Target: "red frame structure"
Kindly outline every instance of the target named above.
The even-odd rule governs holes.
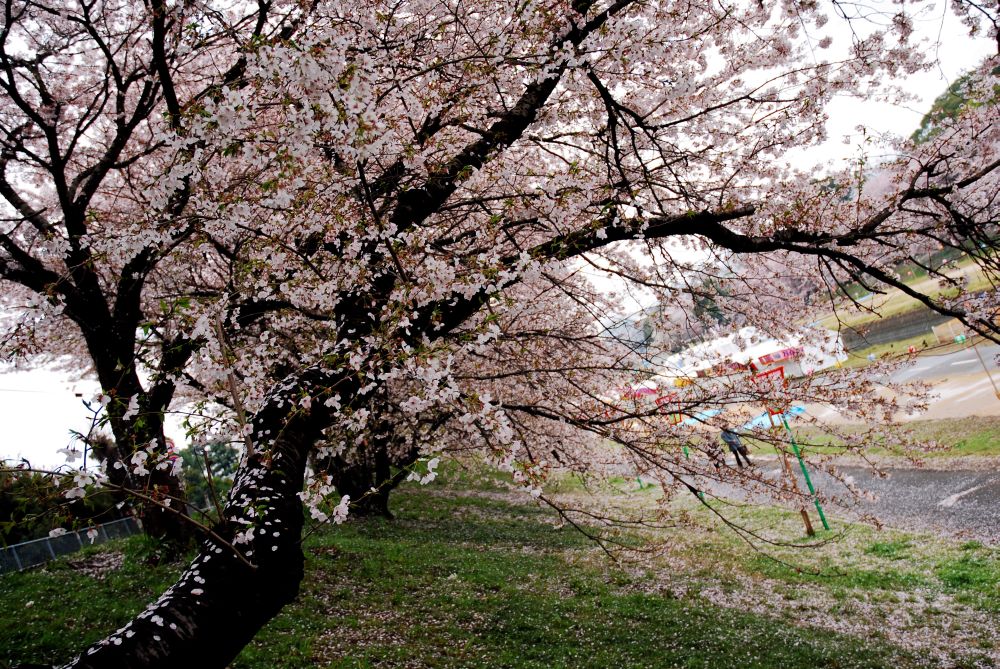
[[[674,425],[680,424],[683,420],[682,414],[677,411],[671,413],[669,409],[669,404],[675,403],[679,406],[679,400],[677,394],[673,393],[668,393],[668,394],[655,398],[656,405],[661,412],[662,413],[666,413],[671,424]],[[664,409],[664,405],[668,405],[666,410]]]
[[[777,390],[779,386],[776,383],[780,384],[781,389],[787,388],[787,380],[784,373],[784,366],[782,365],[771,370],[754,375],[754,380],[760,385],[767,383],[771,390]],[[771,419],[772,427],[777,427],[781,425],[774,422],[774,416],[779,416],[784,414],[788,407],[775,409],[765,403],[765,406]]]

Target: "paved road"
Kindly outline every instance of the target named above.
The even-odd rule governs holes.
[[[959,375],[983,372],[983,366],[972,347],[957,351],[940,355],[926,354],[917,356],[912,364],[892,375],[893,381],[930,380]],[[979,344],[977,348],[987,368],[992,372],[1000,371],[997,361],[997,357],[1000,353],[1000,345],[994,344]]]
[[[872,514],[889,527],[932,532],[982,541],[989,544],[1000,545],[1000,474],[997,470],[977,471],[966,470],[946,471],[906,468],[887,470],[887,478],[875,477],[870,468],[845,466],[839,470],[852,479],[855,486],[876,495],[876,501],[862,500],[852,512],[857,516],[866,513]],[[809,471],[820,494],[844,495],[844,486],[823,472]],[[781,474],[777,461],[758,458],[756,462],[766,477],[779,478]],[[722,496],[743,497],[735,488],[714,484],[709,488]],[[802,491],[807,488],[799,475],[799,484]]]
[[[900,421],[1000,415],[1000,399],[993,385],[1000,387],[1000,368],[996,359],[1000,352],[1000,344],[978,344],[979,357],[971,347],[945,354],[917,356],[910,364],[884,379],[899,383],[920,380],[932,383],[932,398],[928,411],[922,414],[896,415]],[[858,419],[852,415],[841,415],[828,406],[820,405],[808,405],[808,410],[814,416],[828,422],[852,422]],[[989,376],[984,369],[984,363],[990,371]]]

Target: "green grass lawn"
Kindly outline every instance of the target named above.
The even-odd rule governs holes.
[[[864,449],[867,456],[886,457],[916,457],[933,460],[970,456],[985,457],[1000,457],[1000,416],[976,416],[971,417],[908,421],[902,426],[915,438],[930,444],[936,444],[939,448],[923,451],[902,453],[897,449],[881,444],[870,444]],[[845,452],[843,441],[815,427],[791,422],[797,443],[805,453],[837,455]],[[754,453],[774,454],[778,452],[773,444],[750,438]],[[862,426],[845,425],[838,428],[847,434],[863,432]],[[784,433],[778,433],[781,439],[786,439]]]
[[[988,616],[1000,614],[1000,552],[977,541],[948,540],[934,536],[886,529],[880,530],[864,525],[835,520],[830,531],[818,530],[815,537],[805,537],[800,517],[790,511],[749,506],[730,509],[731,519],[779,543],[783,541],[794,545],[772,545],[765,551],[757,550],[730,533],[715,533],[679,543],[674,550],[694,560],[705,552],[726,556],[732,568],[728,575],[714,577],[723,581],[736,575],[753,578],[765,578],[780,586],[782,593],[805,598],[812,591],[855,604],[879,599],[893,603],[922,600],[951,599],[975,609]],[[702,571],[703,578],[711,576],[710,572]]]
[[[614,564],[585,537],[569,528],[554,529],[554,515],[525,496],[509,494],[502,480],[464,475],[449,482],[401,492],[393,498],[398,520],[357,522],[321,530],[307,540],[307,574],[298,600],[271,622],[233,664],[234,669],[284,667],[754,667],[766,668],[974,666],[991,647],[992,636],[976,627],[978,618],[995,619],[1000,571],[996,549],[835,523],[835,530],[848,533],[835,542],[813,541],[811,548],[771,547],[766,555],[712,522],[707,510],[685,501],[674,508],[679,528],[633,538],[664,549],[640,562]],[[132,537],[26,573],[0,576],[0,666],[20,662],[58,662],[125,622],[175,577],[181,566],[140,567],[141,541]],[[904,606],[918,611],[948,642],[950,607],[963,607],[963,640],[941,660],[873,623],[874,618]],[[779,510],[732,507],[732,518],[774,538],[798,542],[802,533],[795,514]],[[80,565],[123,552],[122,565],[93,578],[80,571]],[[563,486],[574,504],[585,499],[578,487]],[[648,493],[639,502],[653,504]]]

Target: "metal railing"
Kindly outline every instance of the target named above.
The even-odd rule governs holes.
[[[0,574],[9,572],[20,571],[43,564],[62,556],[74,553],[91,544],[97,545],[113,539],[127,537],[142,532],[135,518],[128,517],[76,531],[68,531],[64,534],[19,543],[0,548]],[[96,530],[97,534],[92,539],[87,533],[91,530]]]

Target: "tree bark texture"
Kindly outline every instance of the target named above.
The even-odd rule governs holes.
[[[244,559],[217,539],[209,538],[175,584],[136,618],[65,665],[67,669],[127,668],[144,669],[191,668],[225,668],[265,624],[296,597],[304,571],[304,557],[300,543],[304,516],[298,493],[302,489],[306,455],[317,434],[311,425],[286,424],[267,456],[254,455],[240,467],[225,510],[225,524],[215,529],[218,535],[238,548]]]

